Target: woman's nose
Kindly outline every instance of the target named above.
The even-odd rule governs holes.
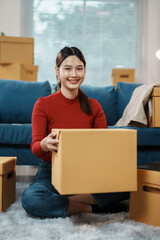
[[[78,75],[77,74],[76,70],[77,69],[73,68],[72,69],[71,75],[74,76]]]

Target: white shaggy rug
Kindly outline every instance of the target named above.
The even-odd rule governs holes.
[[[129,213],[107,214],[81,214],[70,217],[68,217],[65,219],[60,218],[56,219],[43,219],[33,218],[28,216],[23,209],[21,205],[21,195],[23,191],[28,185],[27,183],[17,183],[16,187],[17,189],[17,198],[15,203],[5,212],[0,214],[0,239],[7,240],[41,240],[39,239],[46,240],[98,240],[143,240],[160,240],[160,227],[156,227],[145,225],[147,224],[137,223],[128,219]]]

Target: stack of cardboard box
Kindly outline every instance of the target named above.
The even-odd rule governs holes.
[[[140,222],[155,226],[160,226],[160,173],[160,162],[158,161],[154,161],[156,162],[149,163],[143,166],[147,168],[138,169],[138,188],[137,192],[131,192],[130,199],[130,219]]]
[[[151,117],[149,123],[150,123],[150,127],[160,127],[160,87],[156,86],[158,87],[154,87],[154,88],[151,95]]]
[[[37,76],[38,66],[34,66],[34,39],[32,38],[16,37],[1,36],[0,39],[0,77],[1,79],[20,80],[33,81],[37,81]]]
[[[15,182],[16,170],[16,162],[17,158],[15,157],[0,157],[0,212],[4,211],[15,201],[16,197],[16,186]]]
[[[134,83],[135,81],[135,69],[131,68],[130,69],[128,68],[129,69],[121,68],[114,68],[116,69],[112,69],[112,86],[113,84],[116,88],[117,83],[120,82],[129,82]]]

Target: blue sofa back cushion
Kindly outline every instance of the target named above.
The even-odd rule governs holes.
[[[117,92],[117,105],[118,119],[120,119],[122,117],[124,110],[129,102],[133,92],[135,89],[136,88],[142,85],[143,84],[137,83],[131,83],[123,82],[119,82],[118,81],[116,90]]]
[[[117,108],[117,99],[116,92],[114,86],[100,87],[94,87],[87,85],[83,85],[79,88],[90,98],[95,98],[101,105],[105,114],[108,125],[113,125],[118,121]]]
[[[160,128],[142,128],[127,126],[123,127],[120,128],[122,129],[133,129],[137,130],[137,144],[138,148],[139,146],[144,147],[153,147],[157,146],[160,147]],[[114,126],[109,126],[110,129],[117,129],[120,127]]]
[[[101,105],[105,114],[108,125],[113,125],[118,121],[117,106],[117,99],[116,92],[114,86],[101,87],[97,87],[88,85],[82,85],[80,88],[89,98],[93,98],[97,100]],[[56,84],[55,89],[56,92],[58,90],[58,86]]]
[[[31,144],[32,136],[32,130],[31,123],[15,124],[5,123],[1,123],[0,126],[0,144],[21,145],[29,145]]]
[[[52,93],[51,92],[51,87],[48,81],[40,82],[30,82],[22,81],[10,80],[6,80],[0,79],[0,122],[3,123],[29,123],[31,122],[31,118],[33,107],[38,98],[42,96],[47,96]]]

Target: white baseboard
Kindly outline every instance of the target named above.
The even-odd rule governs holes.
[[[21,165],[17,165],[16,168],[16,182],[32,182],[37,172],[38,168],[38,166]]]

